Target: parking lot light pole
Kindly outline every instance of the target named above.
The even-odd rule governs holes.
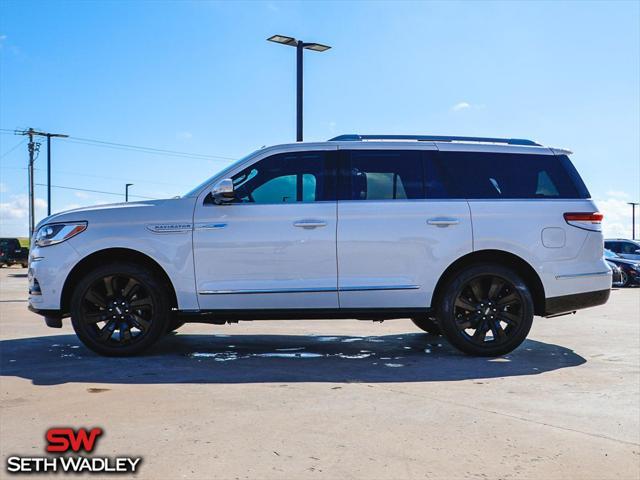
[[[303,141],[303,50],[306,49],[320,52],[324,52],[332,47],[323,44],[303,42],[302,40],[296,40],[295,38],[281,35],[274,35],[266,40],[290,46],[296,47],[296,141],[300,142]]]
[[[134,185],[135,184],[127,183],[125,186],[125,202],[128,202],[129,194],[129,187]]]
[[[635,207],[638,205],[640,205],[640,203],[634,202],[628,202],[628,204],[632,206],[632,239],[636,240],[635,239]]]

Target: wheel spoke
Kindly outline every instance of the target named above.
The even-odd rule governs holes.
[[[137,291],[139,286],[140,286],[139,282],[132,278],[130,278],[122,291],[122,296],[126,298],[128,300],[130,300],[134,293],[134,291]]]
[[[93,313],[86,313],[83,315],[83,319],[85,323],[89,324],[93,324],[106,320],[107,314],[106,312],[102,311],[101,312]]]
[[[87,293],[85,296],[85,300],[91,303],[96,306],[103,308],[106,308],[106,304],[107,302],[104,296],[92,288]]]
[[[129,326],[127,325],[121,324],[121,327],[119,333],[120,333],[119,338],[121,343],[128,342],[132,341],[131,340],[131,331]]]
[[[474,341],[484,342],[485,340],[486,334],[489,329],[486,321],[482,321],[478,326],[475,331],[472,337]]]
[[[500,279],[496,277],[492,277],[492,279],[488,294],[488,299],[491,300],[495,300],[498,295],[502,290],[504,286],[504,282]]]
[[[112,335],[114,331],[116,326],[116,322],[112,320],[111,319],[99,332],[99,337],[102,342],[107,341]]]
[[[113,297],[115,293],[114,286],[115,281],[115,277],[113,276],[107,276],[103,278],[103,280],[107,297]]]
[[[509,294],[502,298],[497,301],[497,305],[504,306],[509,305],[515,303],[519,301],[519,297],[515,291],[513,291],[509,293]]]
[[[517,315],[507,311],[500,311],[497,315],[499,319],[503,321],[509,325],[517,325],[520,321],[520,316]]]
[[[152,303],[151,298],[147,297],[138,299],[135,300],[130,302],[129,304],[131,308],[136,309],[149,309],[152,307]]]
[[[483,300],[483,296],[481,283],[479,279],[475,279],[477,280],[474,280],[469,283],[469,287],[471,290],[477,302],[481,302]]]
[[[461,318],[456,320],[459,327],[460,328],[464,329],[473,328],[477,327],[480,316],[477,314],[476,314],[469,316],[465,316]]]
[[[151,321],[145,319],[138,315],[134,314],[131,315],[131,316],[133,320],[136,325],[140,330],[145,331],[150,327]]]
[[[494,341],[502,341],[506,339],[506,334],[504,330],[500,324],[499,321],[493,321],[491,324],[491,330],[493,335]]]
[[[455,306],[463,309],[466,310],[475,312],[478,308],[460,295],[456,300],[455,302]]]

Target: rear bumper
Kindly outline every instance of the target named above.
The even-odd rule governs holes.
[[[545,301],[545,316],[549,316],[573,312],[577,310],[605,304],[608,300],[610,295],[610,289],[601,290],[588,292],[561,296],[548,298]]]
[[[38,309],[29,304],[28,308],[31,312],[35,313],[44,317],[46,325],[52,328],[62,328],[62,320],[63,316],[61,310]]]

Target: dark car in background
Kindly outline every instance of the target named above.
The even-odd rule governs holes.
[[[607,262],[614,265],[619,268],[621,277],[618,285],[616,285],[615,278],[612,282],[613,286],[617,286],[625,287],[633,285],[640,285],[640,261],[626,259],[609,250],[605,249],[604,252],[604,257]]]
[[[0,266],[9,266],[18,264],[26,268],[28,264],[29,247],[21,247],[20,241],[16,238],[0,238]]]
[[[605,239],[605,249],[609,250],[618,255],[617,256],[631,260],[640,261],[640,242],[636,240],[618,238],[616,239]]]

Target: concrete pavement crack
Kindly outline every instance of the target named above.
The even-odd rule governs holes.
[[[368,384],[370,387],[377,388],[394,393],[402,394],[419,398],[423,398],[449,405],[454,405],[459,407],[501,416],[556,429],[585,435],[636,447],[640,447],[640,443],[633,442],[622,440],[599,434],[551,424],[515,415],[477,407],[478,406],[471,406],[461,403],[441,400],[441,399],[426,395],[422,395],[388,388],[381,386]]]

